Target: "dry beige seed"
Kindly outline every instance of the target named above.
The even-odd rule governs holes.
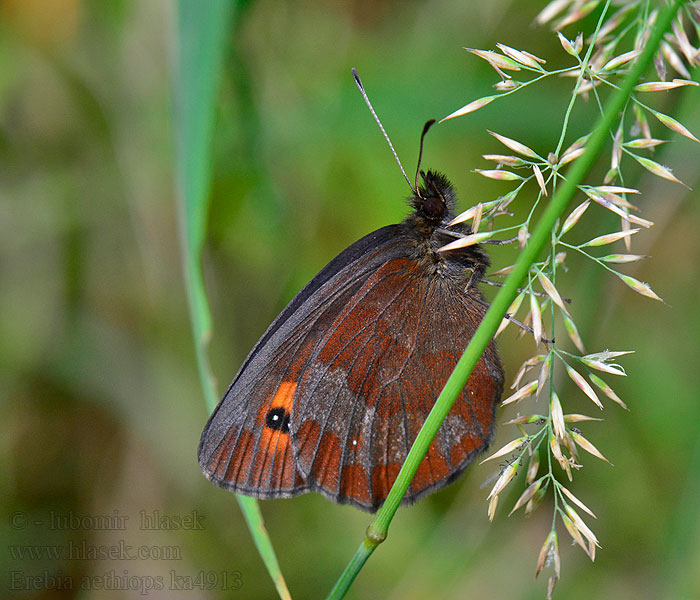
[[[558,548],[558,538],[555,530],[552,529],[545,540],[540,551],[537,564],[536,573],[536,578],[544,566],[550,559],[554,559],[555,573],[558,578],[560,574],[560,564]]]
[[[594,445],[580,434],[573,431],[570,434],[576,444],[586,451],[594,456],[603,460],[612,466],[612,463],[602,455]]]
[[[511,511],[510,510],[509,516],[513,514],[516,510],[526,504],[534,495],[540,488],[545,479],[544,477],[538,480],[527,487],[524,491],[519,498]]]
[[[584,357],[580,361],[587,366],[594,369],[612,374],[626,376],[624,369],[618,365],[613,364],[609,364],[601,360],[597,360]]]
[[[521,304],[524,297],[524,291],[517,296],[511,304],[506,313],[509,316],[514,316],[519,308]],[[505,328],[511,321],[511,320],[507,318],[503,318],[495,335],[498,336]]]
[[[501,406],[505,406],[509,404],[517,402],[521,400],[534,394],[537,390],[537,381],[535,381],[521,388],[516,392],[501,402]]]
[[[621,400],[610,386],[598,376],[592,373],[589,373],[589,379],[608,397],[618,404],[623,408],[627,410],[628,408],[625,403]]]
[[[520,459],[518,458],[505,468],[488,496],[489,499],[494,496],[500,494],[500,493],[512,479],[516,473],[520,463]]]
[[[588,549],[581,534],[569,517],[565,514],[560,514],[561,517],[567,530],[576,543],[588,554]]]
[[[591,544],[600,547],[600,546],[596,537],[590,529],[581,518],[572,506],[565,502],[564,503],[564,508],[570,518],[576,527]]]
[[[700,85],[699,83],[691,80],[681,79],[675,79],[671,81],[662,81],[646,82],[635,86],[635,91],[642,92],[649,92],[664,91],[680,87],[691,85],[696,86]]]
[[[476,205],[473,219],[472,230],[474,234],[478,233],[483,213],[483,204],[480,203]]]
[[[614,351],[606,350],[604,351],[587,355],[586,358],[594,360],[599,360],[608,361],[614,358],[634,353],[634,351]]]
[[[578,422],[585,421],[602,421],[603,419],[576,413],[573,413],[564,415],[564,421],[568,423]]]
[[[510,91],[515,89],[522,85],[522,82],[517,81],[512,79],[506,79],[500,81],[493,85],[494,88],[500,91]]]
[[[568,312],[564,302],[554,285],[551,281],[542,271],[538,271],[537,275],[541,285],[546,293],[547,293],[557,306],[559,306],[564,312]]]
[[[521,380],[527,371],[528,371],[546,358],[545,355],[536,355],[523,362],[518,372],[517,373],[513,383],[511,386],[511,389],[515,389],[519,387]],[[524,294],[524,291],[520,293]]]
[[[485,60],[493,67],[498,70],[500,75],[500,69],[503,69],[517,71],[521,70],[521,66],[516,62],[511,59],[496,52],[469,48],[464,48],[468,51]]]
[[[568,460],[564,456],[561,450],[559,443],[555,435],[549,435],[550,448],[553,455],[563,469],[567,469],[569,465]]]
[[[576,51],[575,45],[564,36],[558,30],[557,35],[562,46],[565,51],[569,54],[573,56],[577,56],[578,54]]]
[[[513,270],[515,265],[510,265],[492,273],[491,272],[491,276],[506,276],[510,274]],[[508,312],[510,313],[510,309]]]
[[[517,153],[532,159],[538,160],[542,160],[540,156],[527,146],[517,141],[512,139],[489,130],[487,132],[509,148]]]
[[[610,71],[619,67],[637,58],[641,54],[641,50],[634,50],[622,54],[614,58],[609,61],[602,67],[601,71]]]
[[[526,476],[526,480],[529,484],[534,481],[539,469],[539,453],[533,453],[530,459]]]
[[[549,377],[551,369],[552,361],[552,355],[553,354],[549,353],[543,362],[540,368],[538,376],[538,380],[537,397],[539,398],[540,393],[545,389],[545,385]]]
[[[626,284],[635,291],[645,296],[659,301],[664,302],[650,287],[647,283],[644,283],[630,276],[615,272],[616,275]]]
[[[584,504],[577,498],[564,486],[560,486],[559,489],[573,502],[588,514],[594,518],[597,518],[595,514]]]
[[[635,4],[629,4],[624,6],[611,16],[601,27],[597,35],[597,39],[601,40],[605,39],[607,35],[611,33],[623,22],[626,15],[631,9],[635,8]]]
[[[474,169],[474,172],[488,178],[505,181],[522,180],[523,177],[515,173],[509,171],[501,170],[492,170]]]
[[[533,165],[533,170],[535,178],[542,193],[542,195],[546,197],[548,195],[543,176],[540,169],[537,165]]]
[[[621,230],[627,232],[632,230],[631,224],[628,220],[621,219]],[[625,237],[624,240],[625,248],[628,253],[631,252],[631,237]]]
[[[569,364],[565,364],[566,369],[569,376],[584,393],[602,410],[603,406],[589,383],[574,369]]]
[[[473,218],[476,213],[478,204],[471,207],[457,216],[448,223],[447,227],[463,222],[467,221]],[[499,204],[501,200],[496,200],[488,202],[481,204],[483,208],[491,208]]]
[[[641,131],[644,138],[651,138],[651,134],[647,119],[645,114],[642,109],[636,102],[633,106],[633,110],[635,118],[636,123],[639,127]]]
[[[485,154],[481,156],[486,160],[488,160],[499,163],[499,165],[503,164],[514,167],[518,167],[527,164],[523,159],[511,155],[489,154]]]
[[[559,162],[559,165],[562,166],[574,160],[580,156],[585,152],[585,148],[577,148],[577,149],[570,151],[565,152],[562,156]]]
[[[619,194],[605,190],[615,189],[618,186],[579,186],[582,191],[591,199],[605,206],[606,205],[611,203],[627,209],[638,210],[637,207],[632,204]]]
[[[691,79],[691,75],[684,65],[682,60],[671,46],[665,41],[661,41],[661,50],[664,57],[669,64],[680,74],[687,79]]]
[[[493,495],[489,501],[487,514],[488,514],[489,521],[493,521],[498,502],[498,495]]]
[[[464,115],[482,108],[487,105],[499,96],[487,96],[479,99],[475,100],[468,104],[457,110],[440,120],[440,123],[450,119]]]
[[[590,201],[586,200],[574,209],[565,220],[560,232],[560,236],[561,236],[570,230],[578,221],[590,205]]]
[[[602,193],[607,193],[618,194],[623,193],[642,194],[638,189],[618,186],[603,186],[594,186],[590,189],[594,189]]]
[[[664,125],[670,129],[696,142],[700,142],[688,129],[675,119],[663,113],[651,110],[652,114]]]
[[[530,296],[530,314],[532,318],[532,327],[536,344],[540,345],[543,335],[543,330],[540,307],[535,295],[531,291]]]
[[[576,10],[570,10],[565,17],[554,24],[554,30],[560,30],[570,24],[578,21],[582,19],[598,6],[600,0],[591,0]]]
[[[549,21],[563,11],[574,0],[554,0],[543,8],[541,12],[536,16],[535,21],[541,25]]]
[[[601,256],[599,260],[610,263],[627,263],[636,262],[643,259],[650,258],[646,255],[626,254],[611,254],[602,257]]]
[[[672,22],[672,28],[675,39],[679,48],[690,65],[696,64],[697,60],[697,52],[693,46],[691,45],[679,20]]]
[[[517,236],[520,248],[524,248],[530,238],[530,234],[525,225],[524,225],[519,228]]]
[[[566,428],[564,421],[563,412],[560,401],[556,393],[552,392],[550,400],[550,411],[554,433],[560,440],[564,439]]]
[[[528,515],[535,511],[542,502],[545,496],[545,489],[540,489],[527,503],[525,509],[525,514]]]
[[[608,194],[602,195],[588,190],[587,195],[597,203],[607,209],[621,217],[622,220],[647,228],[653,226],[653,222],[630,214],[627,210],[619,207],[615,204],[623,204],[630,208],[637,209],[622,198],[612,194]],[[614,204],[611,200],[615,200]]]
[[[528,53],[520,51],[500,43],[497,43],[497,47],[507,56],[520,64],[530,67],[539,71],[543,71],[539,63],[546,63],[546,61]]]
[[[564,443],[569,451],[572,458],[572,464],[576,469],[581,468],[581,465],[575,463],[574,459],[578,460],[578,449],[577,449],[573,439],[569,432],[567,431],[564,437]]]
[[[532,414],[534,415],[522,415],[513,419],[507,421],[502,424],[509,425],[516,424],[514,425],[530,424],[534,423],[538,421],[545,420],[546,422],[546,418],[542,415]],[[531,452],[531,448],[529,451]]]
[[[587,142],[590,137],[590,133],[586,135],[582,136],[572,143],[563,153],[562,157],[568,153],[584,148]]]
[[[638,138],[625,142],[624,147],[636,149],[639,148],[644,149],[653,148],[657,146],[668,142],[668,140],[664,140],[653,138]]]
[[[621,231],[597,237],[581,245],[581,247],[606,245],[612,243],[621,239],[637,233],[640,229],[631,229],[627,231]]]
[[[546,64],[546,60],[535,55],[527,51],[522,51],[522,53],[533,60],[537,61],[537,62],[542,64]]]
[[[622,141],[623,131],[622,127],[623,125],[622,121],[621,121],[616,132],[613,142],[613,146],[611,160],[611,169],[619,169],[619,165],[621,160],[622,154]]]
[[[444,252],[477,244],[486,239],[492,238],[495,232],[482,232],[465,236],[453,241],[438,249],[439,252]]]
[[[493,459],[497,458],[510,453],[515,450],[521,448],[529,440],[529,436],[523,436],[513,440],[505,445],[495,453],[483,460],[479,463],[482,464]]]
[[[562,313],[563,318],[566,331],[572,341],[578,350],[584,355],[586,351],[579,333],[577,328],[572,318],[566,313]]]

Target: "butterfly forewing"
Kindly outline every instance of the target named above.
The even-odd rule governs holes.
[[[292,405],[312,351],[326,332],[324,323],[332,322],[366,279],[387,257],[385,246],[392,245],[395,238],[394,225],[376,231],[355,243],[333,260],[295,297],[269,328],[247,358],[224,397],[210,418],[202,436],[199,449],[200,466],[207,477],[221,487],[260,498],[289,497],[306,491],[309,487],[296,466],[290,442],[290,422]],[[345,270],[352,270],[353,277],[345,276]]]

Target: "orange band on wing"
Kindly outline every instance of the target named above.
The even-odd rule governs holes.
[[[258,425],[263,429],[260,443],[261,448],[266,448],[268,452],[275,452],[288,443],[289,424],[294,396],[297,386],[295,382],[284,381],[280,385],[272,398],[267,402],[263,403],[258,413],[257,419]],[[284,441],[280,440],[280,436],[284,436]]]
[[[291,411],[294,396],[297,386],[297,382],[283,381],[280,385],[271,402],[270,408],[284,408],[286,413]]]

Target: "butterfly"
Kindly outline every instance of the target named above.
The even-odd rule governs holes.
[[[447,226],[454,216],[455,191],[444,175],[429,170],[410,201],[414,211],[402,223],[383,227],[352,244],[321,270],[280,313],[251,351],[204,429],[199,448],[199,463],[205,476],[220,487],[258,498],[284,498],[315,490],[335,502],[351,504],[373,513],[385,499],[418,432],[439,393],[483,317],[486,305],[476,285],[490,262],[486,253],[478,244],[445,252],[438,251],[457,236],[471,233],[468,225]],[[454,480],[488,446],[493,434],[495,409],[503,390],[503,371],[493,340],[475,367],[419,467],[403,501],[408,504]]]
[[[378,229],[349,246],[322,269],[288,304],[253,347],[204,429],[198,449],[199,463],[205,476],[220,487],[256,498],[287,498],[315,490],[335,502],[374,512],[384,501],[416,437],[443,386],[480,323],[487,306],[477,286],[490,262],[482,246],[474,245],[441,251],[449,242],[472,233],[467,223],[451,224],[457,198],[453,187],[442,173],[419,171],[424,137],[434,121],[427,122],[423,130],[414,186],[408,178],[365,92],[356,70],[352,69],[355,82],[380,127],[413,193],[409,200],[413,212],[403,222]],[[504,375],[495,344],[491,341],[455,402],[419,466],[402,502],[409,503],[454,481],[489,444],[493,435],[495,410],[502,394]]]

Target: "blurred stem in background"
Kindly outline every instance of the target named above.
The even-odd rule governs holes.
[[[213,411],[218,397],[206,350],[212,334],[212,320],[206,293],[201,265],[208,211],[211,164],[211,146],[215,120],[215,108],[228,37],[234,22],[234,3],[230,0],[218,0],[203,4],[193,0],[180,0],[178,4],[174,75],[175,79],[175,126],[177,189],[179,205],[179,219],[184,273],[200,380],[208,411]],[[236,496],[256,545],[281,598],[290,597],[256,499]]]

